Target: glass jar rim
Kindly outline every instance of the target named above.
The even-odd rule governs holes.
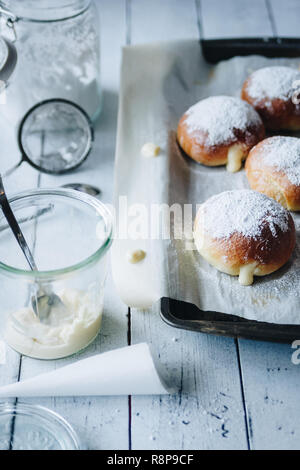
[[[20,402],[16,403],[0,403],[0,415],[7,415],[11,418],[17,417],[22,420],[24,417],[29,417],[32,422],[39,425],[46,430],[49,426],[54,429],[57,434],[56,436],[60,445],[61,442],[61,435],[67,438],[72,449],[67,450],[82,450],[83,447],[76,432],[67,420],[54,411],[40,405],[24,403],[25,402]]]
[[[29,3],[21,2],[18,0],[0,0],[0,6],[4,9],[8,16],[11,14],[14,19],[18,20],[22,20],[42,22],[49,22],[60,21],[75,17],[83,13],[89,7],[92,0],[72,0],[56,1],[55,6],[51,0],[52,5],[46,2],[42,3],[40,0],[34,5],[34,0]]]
[[[9,202],[13,203],[20,200],[31,197],[48,196],[61,196],[80,201],[94,208],[105,221],[107,228],[107,233],[106,237],[97,250],[83,260],[67,267],[53,270],[43,271],[34,271],[21,269],[5,264],[0,261],[0,272],[13,275],[26,277],[32,279],[50,279],[62,277],[71,273],[78,271],[96,263],[108,250],[112,243],[113,237],[113,220],[112,215],[105,205],[94,197],[84,193],[71,189],[60,188],[56,189],[44,188],[43,189],[39,189],[24,191],[9,197]]]

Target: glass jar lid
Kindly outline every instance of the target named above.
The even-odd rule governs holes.
[[[81,450],[81,445],[79,439],[74,430],[66,420],[56,413],[46,408],[41,406],[19,403],[15,404],[11,403],[0,404],[0,450]]]

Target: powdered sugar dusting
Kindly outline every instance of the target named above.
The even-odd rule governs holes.
[[[291,183],[300,187],[300,139],[295,137],[280,136],[276,136],[266,140],[262,146],[259,154],[264,164],[274,167],[276,170],[283,171],[286,175]]]
[[[286,101],[290,99],[294,91],[293,82],[300,79],[300,72],[290,67],[282,66],[274,66],[272,67],[268,67],[262,68],[252,73],[250,77],[247,89],[249,96],[257,102],[267,98],[267,103],[276,98]]]
[[[289,214],[282,206],[272,199],[260,193],[250,190],[235,190],[231,191],[225,191],[210,198],[201,206],[202,210],[204,229],[215,238],[228,238],[234,233],[239,233],[248,238],[258,239],[262,234],[263,226],[267,223],[274,237],[276,237],[279,231],[284,232],[288,231],[289,227]]]
[[[219,95],[207,98],[197,103],[186,111],[185,125],[186,124],[188,133],[191,134],[198,130],[204,132],[204,137],[199,137],[209,145],[213,145],[224,144],[229,141],[237,141],[235,133],[236,130],[246,131],[251,126],[257,127],[261,124],[261,120],[258,114],[251,105],[240,99],[235,97]]]

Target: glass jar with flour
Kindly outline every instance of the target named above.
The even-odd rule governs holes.
[[[2,212],[0,214],[0,309],[0,345],[5,352],[5,343],[19,353],[38,359],[56,359],[68,356],[81,350],[93,341],[100,330],[103,311],[104,291],[109,259],[109,251],[113,238],[113,219],[107,208],[95,198],[75,190],[59,189],[38,189],[20,193],[9,200],[26,240],[33,252],[39,271],[31,271],[21,252]],[[51,308],[47,315],[39,316],[39,310],[35,308],[35,300],[41,291],[47,293],[50,289],[65,307],[61,309],[50,303]]]
[[[17,52],[17,61],[12,78],[8,81],[5,93],[5,104],[0,106],[0,112],[10,122],[17,123],[32,106],[44,100],[56,98],[66,99],[74,102],[83,108],[93,120],[97,118],[101,109],[100,60],[99,17],[95,3],[91,0],[30,0],[23,2],[16,0],[0,0],[0,35],[14,45]]]

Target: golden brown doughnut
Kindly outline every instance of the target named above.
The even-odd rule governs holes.
[[[274,199],[288,209],[294,211],[300,211],[300,139],[295,137],[279,136],[275,136],[264,140],[258,144],[250,151],[246,164],[246,174],[251,188],[265,194]]]
[[[242,87],[241,98],[251,104],[260,115],[267,129],[274,130],[282,129],[291,130],[300,130],[300,106],[298,103],[299,99],[297,95],[297,90],[300,86],[300,72],[290,67],[282,66],[273,66],[259,69],[254,72],[247,78]]]
[[[213,96],[200,101],[196,104],[187,110],[180,120],[177,131],[177,136],[179,144],[186,154],[198,162],[208,166],[217,166],[227,164],[227,170],[233,172],[238,171],[251,148],[265,136],[264,126],[257,112],[247,103],[239,98],[228,96]]]
[[[220,271],[232,275],[239,275],[239,282],[243,285],[249,285],[253,283],[253,275],[262,276],[269,274],[277,270],[287,262],[291,255],[295,245],[295,228],[293,220],[289,212],[271,198],[252,190],[235,190],[221,193],[209,198],[205,203],[201,204],[196,217],[194,228],[194,238],[197,249],[206,260]]]

